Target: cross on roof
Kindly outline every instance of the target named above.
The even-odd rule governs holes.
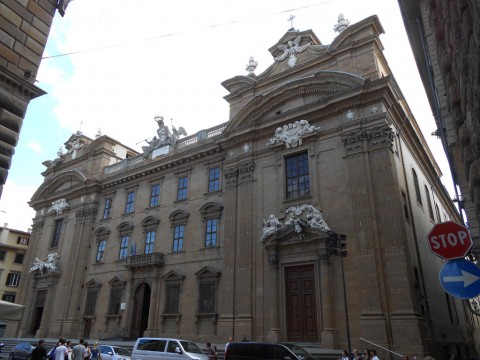
[[[293,22],[294,18],[295,18],[297,17],[292,14],[290,14],[290,17],[286,20],[291,22],[291,28],[293,28]]]

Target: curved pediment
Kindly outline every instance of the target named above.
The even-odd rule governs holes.
[[[346,91],[363,86],[367,80],[359,76],[344,72],[328,70],[321,70],[310,76],[305,77],[283,84],[267,93],[261,94],[256,96],[243,106],[233,117],[226,127],[225,132],[227,132],[251,122],[257,122],[263,119],[293,110],[301,106],[312,104],[321,100],[325,100]]]
[[[92,181],[84,174],[80,170],[75,169],[62,172],[52,177],[46,179],[33,195],[31,201],[37,200],[43,197],[51,196],[53,194],[57,193],[70,192],[74,189],[81,186],[84,187],[87,182]]]

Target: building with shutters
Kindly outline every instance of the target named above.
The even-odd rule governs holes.
[[[323,44],[313,31],[288,30],[270,49],[273,64],[261,74],[255,74],[255,60],[251,59],[247,75],[235,76],[223,82],[231,114],[228,121],[187,137],[183,128],[168,128],[159,115],[157,133],[140,153],[103,134],[93,139],[78,132],[65,142],[67,152],[46,163],[45,180],[32,197],[31,206],[36,210],[27,262],[38,258],[23,288],[21,301],[26,305],[24,316],[13,331],[20,336],[114,339],[147,336],[177,337],[199,341],[226,342],[229,337],[277,342],[284,341],[316,343],[325,348],[347,348],[349,332],[353,348],[369,347],[365,339],[398,353],[441,356],[448,350],[461,356],[474,355],[472,316],[463,303],[442,292],[437,273],[444,262],[430,253],[425,237],[434,223],[446,220],[460,221],[460,217],[440,181],[440,171],[382,53],[380,38],[383,29],[376,15],[352,25],[338,23],[339,34],[331,44]],[[347,257],[334,256],[344,250],[332,248],[332,241],[345,239]]]

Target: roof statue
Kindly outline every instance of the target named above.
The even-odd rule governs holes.
[[[297,60],[296,54],[300,53],[306,50],[310,46],[310,42],[300,47],[301,38],[303,37],[299,36],[293,40],[289,40],[286,45],[278,45],[278,49],[284,52],[280,55],[273,58],[279,62],[289,57],[288,63],[289,67],[293,68],[296,64]]]
[[[151,141],[146,140],[149,146],[143,146],[142,149],[144,157],[148,157],[149,154],[155,150],[162,147],[167,146],[175,147],[180,135],[186,136],[188,134],[182,126],[178,130],[172,125],[171,131],[164,123],[164,117],[158,115],[153,118],[158,124],[157,135],[159,136],[154,136]]]
[[[285,125],[276,129],[274,137],[271,138],[267,144],[268,145],[273,145],[279,142],[283,142],[286,146],[287,149],[294,148],[302,144],[302,137],[307,134],[315,132],[320,128],[309,124],[307,120],[299,120],[301,121],[296,121],[292,124]]]
[[[249,62],[246,66],[246,70],[250,73],[247,75],[252,76],[256,75],[254,73],[254,72],[257,66],[258,66],[258,62],[254,60],[254,57],[252,56],[250,56]]]
[[[344,17],[343,13],[340,13],[338,16],[338,21],[336,25],[335,23],[333,30],[336,32],[340,33],[344,31],[350,24],[349,20]]]

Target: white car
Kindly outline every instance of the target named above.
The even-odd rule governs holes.
[[[117,346],[105,345],[100,345],[98,346],[100,351],[102,360],[131,360],[131,353],[128,349],[121,347]]]

